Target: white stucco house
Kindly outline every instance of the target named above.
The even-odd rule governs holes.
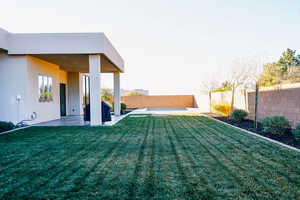
[[[101,125],[101,96],[100,92],[101,86],[101,73],[113,73],[114,81],[114,99],[115,115],[120,115],[120,75],[124,70],[124,61],[103,33],[11,33],[0,28],[0,121],[9,121],[17,123],[23,120],[31,119],[32,115],[36,115],[35,119],[28,123],[34,124],[61,118],[61,116],[83,115],[84,94],[89,95],[89,100],[91,111],[91,125]],[[84,77],[89,76],[89,87],[82,85],[87,83],[84,81]]]

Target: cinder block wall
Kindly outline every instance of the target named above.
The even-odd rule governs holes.
[[[279,86],[272,87],[260,88],[259,97],[258,118],[260,119],[267,116],[280,115],[286,117],[294,128],[297,123],[300,123],[300,83],[296,84],[290,84]],[[247,91],[242,90],[236,91],[235,100],[235,108],[243,109],[249,112],[248,119],[254,119],[255,97],[255,91]],[[212,94],[212,103],[215,104],[226,102],[230,104],[232,92],[228,92],[218,92]],[[208,112],[209,108],[209,104],[208,95],[201,95],[196,98],[197,104],[201,112]],[[201,105],[205,104],[206,106]]]
[[[260,91],[259,95],[258,114],[259,118],[272,115],[280,115],[286,117],[291,123],[293,127],[298,123],[300,123],[300,88],[284,88],[282,89],[277,89],[262,91]],[[248,100],[249,118],[254,119],[255,96],[255,92],[248,92]]]
[[[124,96],[120,99],[127,105],[128,108],[179,108],[190,107],[194,107],[194,96],[192,95],[164,95],[160,96]]]

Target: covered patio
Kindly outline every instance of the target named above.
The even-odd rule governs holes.
[[[120,96],[120,75],[123,71],[123,68],[120,68],[113,64],[105,54],[99,54],[85,55],[81,54],[75,55],[76,54],[69,55],[63,54],[43,54],[41,55],[32,55],[38,58],[59,65],[61,70],[66,71],[68,79],[67,84],[66,112],[65,116],[62,115],[61,119],[52,120],[36,124],[37,125],[61,126],[76,125],[89,125],[93,126],[102,125],[114,124],[115,121],[121,117]],[[101,96],[101,73],[113,73],[113,81],[114,107],[114,111],[111,122],[102,123]],[[83,112],[84,108],[88,103],[90,106],[90,121],[84,121]]]
[[[17,116],[11,119],[17,122],[31,117],[33,112],[37,117],[35,120],[28,120],[30,125],[37,124],[66,124],[79,125],[88,124],[92,126],[102,125],[101,94],[101,73],[113,73],[114,115],[113,120],[117,120],[121,113],[120,98],[120,73],[124,73],[124,62],[122,58],[103,33],[22,33],[19,34],[6,32],[6,43],[9,44],[6,48],[8,58],[12,60],[17,58],[21,58],[27,61],[24,65],[28,72],[28,79],[25,83],[28,90],[24,91],[24,98],[20,104],[21,113]],[[40,89],[40,76],[51,77],[51,88],[51,100],[41,102],[38,92]],[[90,108],[90,122],[83,122],[82,117],[87,97]],[[88,82],[83,82],[83,77],[88,77]],[[88,87],[84,86],[85,83]]]

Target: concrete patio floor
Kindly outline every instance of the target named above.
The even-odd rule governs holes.
[[[85,126],[90,125],[90,122],[86,121],[84,121],[83,116],[67,116],[65,117],[60,118],[62,119],[58,119],[40,123],[34,124],[31,126]],[[115,124],[128,115],[126,114],[127,115],[115,116],[113,115],[111,116],[112,120],[103,124],[105,126],[111,126]]]
[[[199,110],[195,108],[141,108],[143,109],[138,109],[134,110],[131,112],[124,115],[118,116],[116,116],[112,115],[112,121],[108,122],[106,122],[102,125],[107,126],[111,126],[117,123],[129,114],[142,114],[163,115],[175,114],[188,113],[199,113]],[[31,126],[85,126],[90,125],[90,123],[86,121],[83,120],[83,116],[65,116],[67,117],[63,117],[60,119],[53,120],[45,122],[34,124]]]

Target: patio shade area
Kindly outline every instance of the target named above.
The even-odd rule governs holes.
[[[167,115],[133,114],[128,116],[113,127],[32,127],[0,136],[0,199],[34,199],[38,198],[49,199],[198,199],[298,199],[300,195],[300,153],[280,146],[200,115]]]

